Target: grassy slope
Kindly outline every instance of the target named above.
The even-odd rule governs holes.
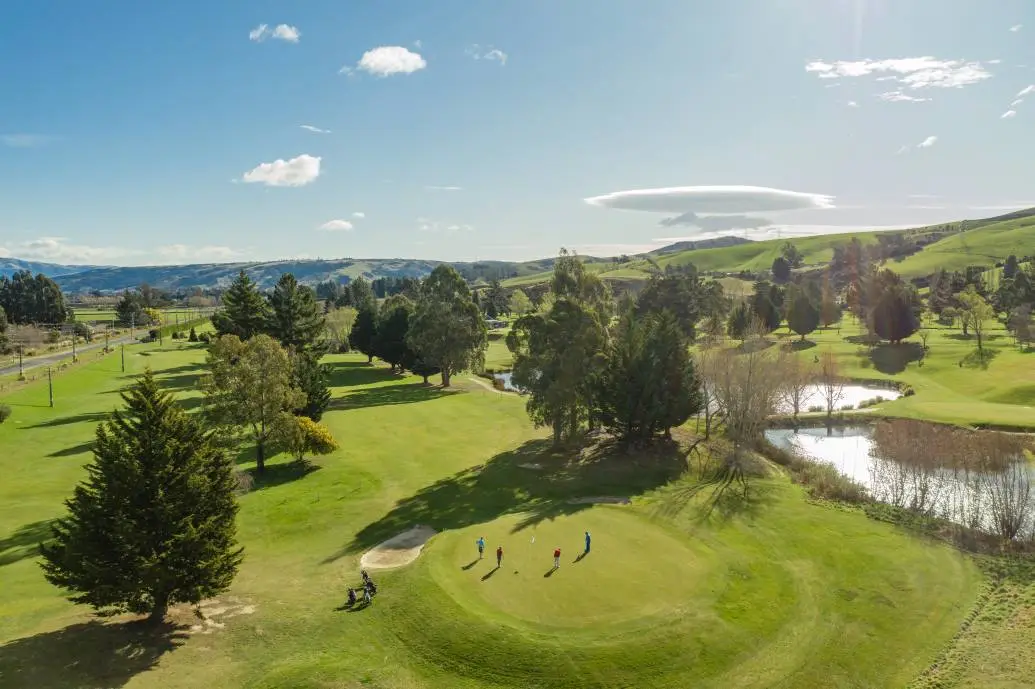
[[[860,515],[806,504],[799,490],[780,477],[759,482],[747,512],[702,518],[699,499],[679,499],[694,483],[689,477],[661,490],[678,464],[634,461],[625,455],[574,466],[549,453],[527,421],[520,398],[475,389],[449,394],[365,365],[356,356],[331,357],[336,407],[324,417],[344,448],[321,461],[322,469],[302,477],[281,459],[272,464],[269,478],[241,499],[240,536],[248,554],[214,633],[182,638],[172,653],[135,645],[127,627],[96,624],[43,581],[31,550],[82,473],[95,423],[117,403],[116,388],[128,382],[112,357],[69,372],[59,380],[56,409],[45,408],[46,388],[32,385],[6,397],[16,412],[0,432],[0,557],[0,684],[13,677],[13,686],[316,687],[363,685],[380,687],[641,686],[646,675],[652,686],[901,686],[926,666],[955,631],[978,591],[980,576],[969,560],[944,547],[927,544]],[[356,581],[358,555],[363,548],[416,522],[446,529],[414,567],[379,575],[382,592],[372,609],[354,614],[335,611],[346,584]],[[131,373],[151,365],[190,408],[197,405],[193,383],[204,353],[179,345],[131,347]],[[519,519],[574,548],[586,524],[594,530],[596,551],[575,580],[568,569],[548,580],[539,576],[549,551],[521,554],[528,532],[511,535]],[[507,542],[509,565],[535,574],[525,580],[506,571],[484,582],[459,568],[468,561],[471,538],[481,533]],[[562,499],[571,494],[644,494],[632,508],[571,506]],[[607,625],[571,628],[580,619],[603,615],[614,596],[621,613]],[[638,590],[635,583],[655,561],[667,575]],[[531,460],[551,466],[543,475],[516,466]],[[563,595],[565,609],[554,618],[548,603]],[[693,576],[680,579],[674,570],[682,559]]]
[[[917,394],[882,405],[881,411],[889,415],[931,420],[962,425],[996,425],[1035,428],[1035,351],[1021,352],[1001,326],[991,327],[985,337],[986,360],[983,364],[976,355],[976,342],[973,337],[963,338],[958,329],[932,326],[924,366],[919,366],[920,342],[918,335],[898,346],[883,344],[872,349],[859,342],[860,328],[850,319],[846,319],[840,330],[817,331],[808,337],[809,347],[798,354],[810,363],[819,352],[830,350],[838,356],[842,373],[849,377],[903,382],[912,386]],[[790,341],[798,338],[784,328],[775,333],[778,338]]]
[[[971,265],[990,266],[1013,253],[1019,257],[1031,254],[1035,245],[1035,217],[1026,217],[987,225],[945,238],[928,246],[923,251],[889,267],[907,277],[929,275],[939,268],[950,270],[962,270]]]

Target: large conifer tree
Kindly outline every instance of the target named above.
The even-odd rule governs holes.
[[[243,556],[236,543],[234,480],[232,464],[195,420],[176,407],[170,395],[162,392],[149,371],[122,396],[127,407],[97,428],[93,463],[87,467],[88,475],[66,503],[69,513],[53,527],[53,541],[42,546],[44,575],[50,582],[69,591],[72,602],[89,604],[104,614],[127,612],[149,614],[153,621],[161,621],[172,603],[197,603],[229,588]]]
[[[256,284],[242,269],[222,297],[222,310],[213,315],[212,322],[219,336],[230,334],[238,336],[242,340],[247,340],[257,334],[264,332],[267,325],[268,304],[259,292]]]
[[[313,290],[307,286],[299,285],[295,277],[290,273],[286,273],[281,276],[269,298],[267,332],[284,346],[298,352],[315,348],[319,337],[323,333],[325,325],[323,316],[319,310]]]

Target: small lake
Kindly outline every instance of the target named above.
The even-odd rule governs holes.
[[[521,392],[521,390],[514,386],[512,382],[512,373],[508,371],[493,374],[496,381],[501,381],[505,390],[515,392]]]
[[[913,466],[875,457],[871,429],[864,427],[847,427],[828,430],[824,428],[767,430],[764,437],[776,446],[834,466],[842,473],[865,487],[873,499],[982,530],[993,531],[996,521],[1015,514],[1023,521],[1019,535],[1035,535],[1035,468],[1023,462],[1014,465],[999,474],[932,466]]]
[[[860,403],[879,397],[884,401],[891,401],[899,398],[903,395],[898,390],[860,384],[849,384],[844,386],[841,399],[837,402],[835,412],[849,405],[854,409],[858,408]],[[804,398],[800,405],[800,412],[805,414],[810,406],[822,406],[825,410],[826,404],[820,385],[812,385],[807,388]],[[793,406],[782,401],[777,407],[777,411],[781,413],[793,413]]]

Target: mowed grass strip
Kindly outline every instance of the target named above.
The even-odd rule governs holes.
[[[82,475],[96,424],[119,403],[117,392],[148,364],[189,411],[199,409],[203,347],[168,343],[127,348],[128,373],[120,374],[115,357],[69,371],[60,378],[54,410],[46,406],[46,386],[28,386],[5,398],[15,411],[0,435],[0,685],[62,687],[282,687],[373,686],[380,687],[771,686],[900,687],[923,670],[952,637],[980,589],[982,574],[966,557],[852,512],[812,505],[783,477],[759,480],[743,510],[705,512],[702,495],[683,503],[673,497],[696,486],[671,453],[602,452],[579,456],[554,452],[527,420],[522,399],[468,386],[448,392],[348,354],[327,357],[335,399],[324,418],[343,447],[306,474],[281,455],[240,501],[239,535],[247,556],[231,591],[209,607],[212,623],[192,632],[197,620],[186,610],[175,621],[185,627],[159,645],[119,622],[91,623],[89,610],[71,605],[42,578],[32,548]],[[419,560],[408,568],[376,574],[381,591],[370,609],[341,611],[345,585],[358,583],[358,559],[364,549],[419,522],[440,530]],[[461,569],[473,559],[477,535],[505,542],[505,568],[483,581],[484,567]],[[630,495],[631,506],[572,505],[569,497]],[[584,530],[593,532],[593,554],[574,564]],[[565,556],[560,572],[544,578],[557,544]],[[235,459],[245,472],[253,467],[249,447]],[[540,550],[521,552],[535,532]]]

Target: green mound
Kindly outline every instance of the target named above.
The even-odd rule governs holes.
[[[548,626],[577,626],[606,623],[657,615],[682,614],[683,602],[693,598],[702,588],[713,591],[721,589],[724,577],[714,553],[699,542],[670,533],[622,507],[598,507],[575,515],[558,518],[532,529],[517,530],[521,516],[502,518],[485,527],[473,527],[444,534],[435,545],[431,574],[435,582],[460,605],[476,615],[490,614]],[[478,562],[474,543],[480,535],[487,539],[486,559]],[[581,557],[586,529],[594,536],[594,547],[588,555]],[[495,570],[495,547],[502,544],[505,554],[502,568]],[[552,554],[555,547],[562,549],[561,567],[554,572]]]
[[[988,396],[984,399],[989,402],[1027,406],[1035,406],[1035,384],[1024,384],[997,391],[994,395]]]

